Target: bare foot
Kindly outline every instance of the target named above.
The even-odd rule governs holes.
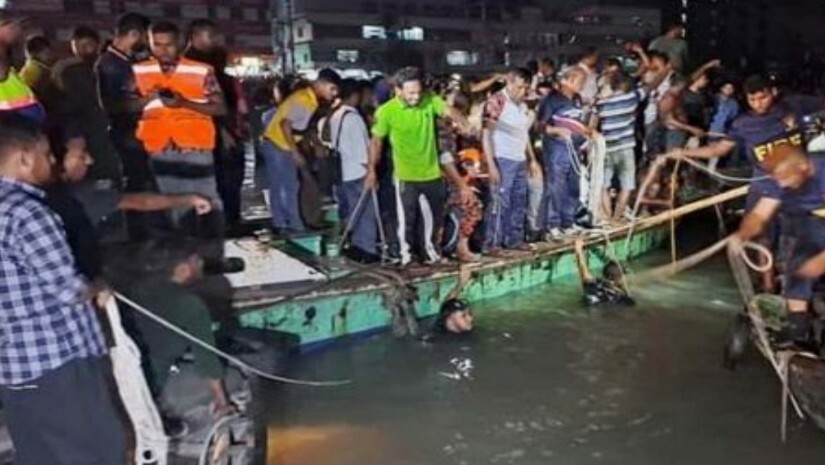
[[[470,252],[457,252],[456,257],[460,263],[475,263],[481,260],[479,256]]]

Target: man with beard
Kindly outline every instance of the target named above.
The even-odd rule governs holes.
[[[398,72],[394,79],[396,97],[381,106],[376,112],[367,173],[364,179],[366,189],[374,189],[379,185],[377,168],[382,156],[386,139],[391,143],[398,210],[398,232],[400,243],[401,265],[405,266],[411,263],[414,251],[416,256],[426,263],[431,264],[437,263],[441,258],[437,245],[446,206],[447,194],[439,158],[436,129],[436,118],[447,116],[465,131],[468,127],[466,119],[460,112],[451,107],[440,97],[425,88],[421,70],[408,66]]]
[[[142,109],[130,96],[130,87],[134,79],[132,66],[145,51],[147,40],[147,29],[150,23],[146,17],[133,13],[125,13],[118,21],[111,44],[100,56],[95,68],[101,105],[109,118],[109,136],[120,158],[127,192],[141,192],[157,190],[149,169],[148,156],[141,143],[135,136]],[[153,228],[164,226],[163,216],[135,213],[128,216],[127,220],[130,237],[135,240],[146,239]]]
[[[207,19],[198,19],[191,23],[188,30],[187,47],[183,57],[210,65],[213,69],[215,78],[224,96],[227,109],[227,115],[215,118],[217,133],[216,148],[214,153],[215,159],[216,180],[223,205],[228,225],[236,225],[240,219],[240,194],[244,167],[243,146],[238,139],[242,137],[242,132],[237,116],[240,106],[238,89],[233,78],[226,73],[227,59],[227,51],[220,45],[219,32],[215,23]]]

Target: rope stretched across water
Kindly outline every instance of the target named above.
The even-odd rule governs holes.
[[[634,275],[634,279],[641,282],[650,281],[664,280],[681,273],[702,263],[718,253],[729,245],[731,238],[728,237],[710,246],[695,253],[689,256],[669,264],[647,270],[641,273]],[[760,244],[746,241],[743,245],[743,252],[740,258],[750,268],[757,272],[763,273],[773,268],[774,263],[772,254],[768,249]],[[751,250],[756,252],[766,258],[766,263],[762,265],[758,265],[752,261],[745,251]]]
[[[339,386],[350,384],[352,380],[318,381],[312,381],[295,379],[272,374],[263,371],[250,365],[242,360],[225,352],[202,340],[188,333],[187,331],[157,315],[137,303],[117,292],[113,292],[115,298],[158,324],[221,358],[245,372],[253,374],[261,378],[276,382],[298,385],[322,387]]]

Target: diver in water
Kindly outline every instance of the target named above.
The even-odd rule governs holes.
[[[575,244],[575,250],[580,277],[584,292],[583,301],[590,306],[602,304],[618,304],[628,306],[635,306],[635,301],[629,294],[624,284],[623,271],[620,265],[614,261],[608,261],[603,268],[601,279],[594,277],[590,271],[584,247],[585,243],[583,239],[576,239]]]
[[[452,298],[444,302],[441,307],[440,311],[430,331],[420,338],[425,342],[431,342],[435,339],[445,336],[460,335],[466,335],[472,333],[474,327],[473,323],[474,319],[472,311],[468,303],[462,299]]]

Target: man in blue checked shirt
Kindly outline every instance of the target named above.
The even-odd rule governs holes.
[[[51,179],[52,158],[46,137],[36,124],[20,116],[0,118],[0,396],[16,452],[15,465],[122,465],[126,461],[124,434],[104,377],[107,349],[92,300],[94,294],[90,286],[78,273],[60,221],[46,205],[41,187]]]

